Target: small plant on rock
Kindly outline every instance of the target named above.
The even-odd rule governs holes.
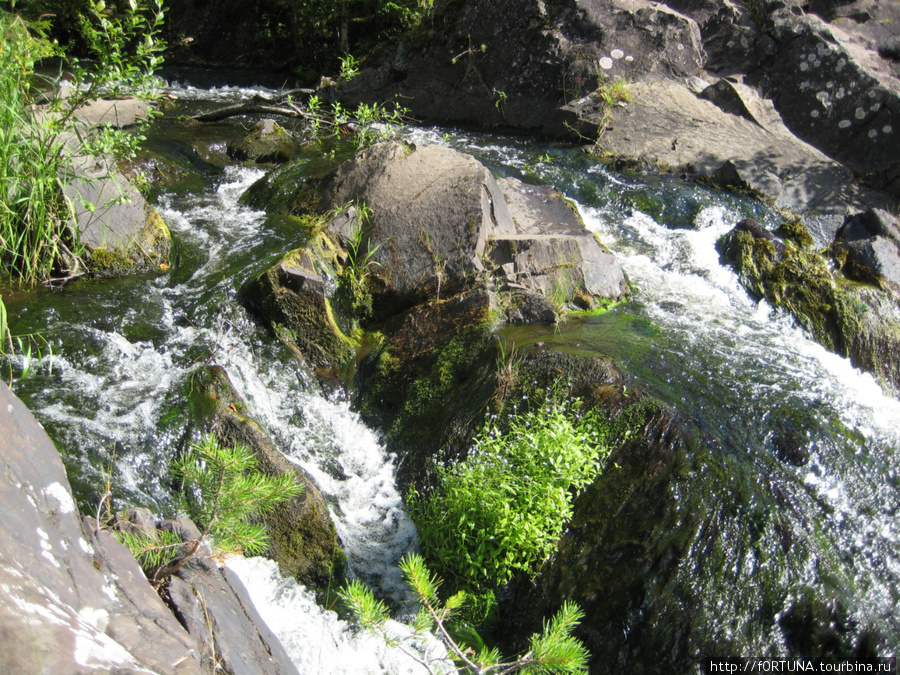
[[[372,314],[372,299],[368,284],[373,268],[381,265],[373,258],[382,244],[372,246],[367,233],[370,228],[371,210],[365,203],[357,202],[355,206],[356,219],[347,244],[347,263],[338,272],[338,299],[345,313],[355,321],[365,320]]]
[[[293,475],[267,476],[259,471],[253,450],[246,446],[222,447],[215,436],[210,436],[193,445],[174,464],[174,473],[183,480],[182,509],[193,520],[200,535],[186,543],[178,534],[162,532],[117,533],[118,539],[126,544],[141,564],[151,582],[158,585],[188,562],[208,539],[213,550],[217,554],[242,553],[253,555],[264,552],[270,543],[264,524],[258,521],[258,516],[267,513],[280,503],[300,495],[303,489]]]
[[[414,554],[405,556],[400,565],[404,579],[419,601],[420,609],[415,619],[413,639],[419,639],[433,632],[444,644],[458,672],[480,675],[505,675],[519,672],[550,673],[573,673],[586,671],[589,653],[582,643],[571,634],[584,615],[582,610],[574,603],[566,602],[555,616],[545,624],[542,633],[531,636],[528,652],[516,658],[505,661],[497,648],[489,648],[474,634],[467,641],[476,645],[464,644],[455,636],[454,620],[466,601],[466,593],[458,593],[443,601],[439,597],[441,581],[430,572],[421,556]],[[388,643],[399,648],[424,667],[430,673],[448,673],[446,658],[429,659],[419,655],[389,633],[384,626],[389,616],[387,606],[375,597],[366,586],[356,579],[338,593],[356,619],[364,628],[382,636]]]

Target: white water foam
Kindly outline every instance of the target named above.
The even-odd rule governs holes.
[[[226,561],[227,566],[240,577],[263,619],[276,635],[299,671],[305,675],[417,675],[430,672],[451,673],[456,671],[446,660],[446,650],[436,638],[423,642],[413,638],[409,628],[392,620],[386,627],[393,639],[401,643],[403,648],[389,646],[383,637],[352,628],[333,611],[324,609],[316,603],[313,594],[294,581],[281,576],[275,563],[266,559],[235,556]],[[415,659],[425,660],[432,667],[429,671]]]

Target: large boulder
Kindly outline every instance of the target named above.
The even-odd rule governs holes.
[[[763,83],[785,121],[794,133],[854,170],[867,176],[871,184],[900,196],[900,81],[891,67],[891,61],[880,54],[876,45],[867,44],[835,25],[828,23],[818,16],[803,13],[796,8],[786,7],[772,13],[768,30],[775,43],[773,56],[765,65]]]
[[[201,674],[198,647],[149,584],[129,551],[105,531],[97,528],[94,518],[81,520],[60,458],[51,440],[23,404],[4,385],[0,387],[0,459],[4,468],[0,480],[0,505],[4,514],[0,527],[3,545],[0,549],[0,646],[4,671],[19,673],[144,673]]]
[[[871,190],[853,186],[853,177],[850,171],[809,144],[795,137],[786,126],[770,101],[763,99],[749,87],[723,79],[695,92],[686,85],[671,81],[642,82],[631,85],[631,103],[615,109],[597,145],[608,157],[636,159],[647,164],[673,169],[710,180],[731,188],[752,191],[782,210],[804,214],[804,223],[822,246],[828,245],[847,215],[860,211],[868,204],[887,205],[890,199]],[[588,108],[573,110],[570,125],[581,127],[587,133],[600,131],[596,113]]]
[[[496,180],[488,169],[472,157],[442,146],[417,147],[394,143],[374,145],[341,166],[323,190],[330,204],[337,205],[353,202],[364,205],[370,214],[362,245],[372,251],[373,275],[380,287],[375,296],[393,309],[407,308],[427,298],[445,296],[484,285],[485,275],[503,284],[516,284],[549,296],[555,286],[569,285],[558,309],[571,305],[576,297],[589,308],[604,300],[620,300],[628,292],[624,275],[611,254],[587,231],[575,208],[551,189],[527,186],[514,179]]]
[[[509,126],[526,129],[543,129],[559,107],[595,89],[600,81],[625,78],[630,81],[663,77],[686,77],[703,67],[705,59],[699,29],[695,21],[662,4],[640,0],[569,0],[551,3],[540,0],[468,0],[463,3],[439,0],[435,3],[428,40],[390,47],[371,66],[339,90],[340,100],[352,104],[365,100],[382,100],[398,95],[417,117],[444,121]]]
[[[72,172],[64,186],[64,194],[71,205],[74,217],[70,223],[72,229],[77,229],[79,240],[88,250],[87,263],[92,272],[104,276],[115,276],[135,271],[167,269],[170,263],[171,237],[169,229],[156,209],[151,206],[130,180],[117,170],[109,159],[75,155],[72,159]]]
[[[248,191],[250,202],[260,208],[268,201],[273,210],[297,218],[298,226],[306,229],[310,241],[249,282],[243,291],[250,305],[270,323],[280,337],[293,346],[313,365],[337,368],[347,361],[357,341],[348,335],[357,323],[381,323],[422,303],[446,299],[463,292],[494,290],[509,320],[554,323],[566,309],[589,309],[626,297],[627,281],[613,255],[586,229],[576,209],[558,193],[545,187],[530,186],[511,178],[497,180],[485,166],[470,156],[442,146],[420,146],[391,142],[368,147],[323,178],[298,183],[290,164],[266,177]],[[329,293],[329,279],[337,285],[337,292]]]

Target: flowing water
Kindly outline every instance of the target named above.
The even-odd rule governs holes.
[[[722,501],[743,500],[743,489],[727,481],[768,482],[790,496],[778,515],[817,543],[814,553],[766,578],[780,596],[771,616],[761,619],[747,608],[756,578],[767,573],[768,552],[736,550],[723,554],[727,577],[700,574],[703,537],[698,537],[675,575],[706,603],[709,635],[761,654],[787,649],[773,626],[806,586],[836,586],[857,617],[897,640],[899,635],[900,537],[896,521],[900,498],[895,462],[900,440],[900,402],[883,396],[876,382],[809,340],[788,316],[750,298],[715,253],[715,240],[748,214],[773,227],[776,217],[752,201],[672,180],[617,175],[574,150],[509,139],[432,130],[409,130],[412,141],[446,143],[475,154],[497,172],[552,184],[579,205],[586,223],[617,256],[634,287],[634,300],[604,315],[569,320],[559,331],[510,331],[525,343],[541,342],[581,353],[610,355],[642,387],[690,418],[717,452],[695,467],[699,475],[711,467],[732,477],[719,481]],[[54,346],[53,368],[18,384],[16,389],[60,446],[82,510],[92,510],[110,476],[121,504],[140,504],[165,514],[173,508],[165,467],[185,430],[182,393],[197,365],[211,360],[225,368],[238,392],[284,454],[304,468],[320,485],[349,556],[348,569],[399,602],[402,598],[395,562],[416,545],[416,532],[405,513],[393,477],[394,459],[342,398],[325,396],[308,371],[247,314],[237,298],[241,284],[299,242],[289,223],[237,205],[237,198],[263,171],[226,165],[222,139],[241,131],[232,123],[194,129],[162,125],[152,141],[190,165],[196,182],[159,193],[156,203],[178,243],[178,260],[169,273],[124,280],[77,284],[10,305],[15,331],[42,331]],[[386,653],[382,645],[354,637],[333,613],[318,607],[310,593],[279,577],[269,562],[236,560],[231,563],[303,672],[408,672],[402,658]],[[241,89],[194,90],[182,87],[179,94],[195,108],[248,95]],[[788,436],[803,461],[785,462],[778,452]],[[823,568],[838,569],[839,581],[823,577]],[[191,143],[205,134],[208,141],[198,153]],[[732,517],[727,527],[740,528],[743,522]],[[760,503],[751,495],[746,513]]]

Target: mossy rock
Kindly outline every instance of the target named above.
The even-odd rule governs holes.
[[[489,402],[496,387],[493,329],[497,316],[495,299],[492,294],[481,291],[462,294],[441,302],[420,305],[398,317],[382,328],[386,336],[378,348],[361,361],[357,378],[357,401],[365,420],[387,429],[389,448],[399,456],[398,481],[401,485],[419,484],[426,479],[432,462],[444,454],[451,456],[466,445],[474,430],[489,410]]]
[[[219,366],[204,367],[195,374],[191,384],[190,401],[195,422],[204,432],[214,434],[223,445],[245,444],[256,452],[259,470],[269,477],[291,472],[305,488],[300,496],[280,505],[263,518],[272,542],[267,556],[278,563],[282,572],[309,586],[324,588],[341,577],[346,556],[340,544],[324,498],[312,479],[301,469],[285,458],[274,445],[269,436],[247,412],[245,404],[234,390],[226,372]]]
[[[259,121],[253,131],[242,139],[228,144],[227,153],[230,158],[239,161],[248,161],[260,164],[281,164],[292,160],[299,154],[300,146],[290,133],[272,120],[267,119]]]
[[[130,245],[102,245],[88,248],[87,263],[93,275],[103,277],[116,277],[131,273],[155,270],[165,270],[169,269],[172,246],[171,234],[168,227],[157,210],[147,204],[145,211],[144,225]]]
[[[339,370],[355,353],[357,344],[341,330],[337,322],[330,302],[325,292],[325,282],[316,269],[316,261],[321,256],[311,248],[293,250],[283,257],[278,263],[250,281],[242,290],[242,294],[249,306],[267,321],[279,338],[290,344],[313,366]]]
[[[723,258],[735,268],[744,287],[757,298],[764,298],[773,305],[787,309],[815,340],[830,350],[849,358],[853,365],[874,374],[887,392],[896,395],[900,390],[900,323],[896,315],[900,297],[890,289],[850,281],[832,271],[832,262],[821,254],[801,249],[789,240],[783,241],[744,221],[719,241],[717,246]]]
[[[803,224],[800,218],[785,221],[775,232],[775,234],[786,240],[790,240],[802,249],[810,249],[814,246],[815,241],[807,229]]]

